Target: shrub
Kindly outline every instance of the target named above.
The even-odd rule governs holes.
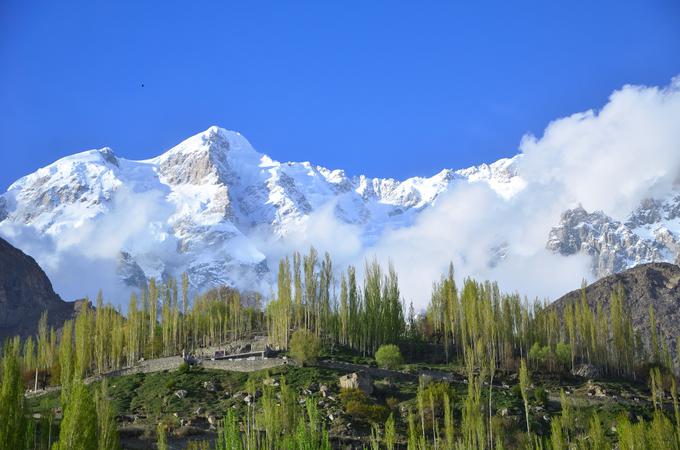
[[[359,389],[341,389],[339,396],[342,404],[345,405],[350,402],[354,401],[361,402],[367,402],[368,399],[365,393]]]
[[[533,394],[534,399],[537,404],[545,406],[547,404],[548,400],[548,394],[544,387],[540,386],[539,386],[534,389]]]
[[[388,408],[384,406],[375,404],[368,398],[364,392],[358,389],[343,389],[340,394],[340,399],[347,414],[356,420],[374,423],[381,423],[385,421],[389,414]]]
[[[393,397],[389,397],[386,399],[386,403],[389,409],[390,408],[391,410],[395,410],[397,409],[399,404],[399,400],[397,398]]]
[[[435,404],[436,408],[440,410],[443,409],[443,399],[445,395],[448,395],[451,402],[455,403],[457,399],[457,395],[455,390],[451,386],[448,382],[440,381],[432,382],[426,386],[423,390],[423,394],[425,399],[429,402],[429,398],[431,397],[435,400]]]
[[[319,341],[315,334],[306,329],[303,328],[299,329],[292,335],[290,343],[290,353],[292,357],[303,365],[314,362],[319,355],[320,347]]]
[[[556,358],[558,362],[563,368],[569,366],[571,362],[571,345],[563,343],[558,343],[556,347]]]
[[[382,345],[377,351],[375,355],[376,362],[382,367],[390,369],[395,369],[403,364],[403,358],[399,349],[396,345],[391,344],[389,345]]]

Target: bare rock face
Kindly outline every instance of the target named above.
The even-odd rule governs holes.
[[[43,311],[48,311],[48,323],[53,326],[60,327],[64,321],[73,316],[75,303],[65,302],[54,292],[50,281],[34,259],[19,250],[0,238],[0,337],[19,335],[23,336],[33,334],[37,331],[37,325]]]
[[[600,376],[600,372],[598,368],[591,364],[583,364],[574,368],[572,372],[573,375],[578,376],[584,378],[591,379],[596,378]]]
[[[649,307],[653,306],[659,332],[668,339],[671,352],[675,358],[677,349],[676,340],[680,333],[680,266],[668,263],[648,263],[601,279],[585,288],[585,294],[590,308],[595,308],[599,301],[602,305],[604,310],[608,314],[611,295],[614,290],[620,286],[624,293],[624,307],[630,312],[634,330],[639,334],[648,351],[651,337],[649,325]],[[561,311],[567,305],[581,300],[581,290],[575,290],[556,300],[551,306]]]
[[[635,233],[631,227],[613,219],[601,212],[588,213],[582,206],[562,213],[560,224],[551,230],[547,245],[548,249],[564,256],[568,256],[580,253],[589,255],[592,259],[592,271],[595,276],[602,277],[621,271],[639,264],[654,261],[663,261],[667,259],[666,254],[667,250],[663,244],[654,240],[645,239]]]
[[[7,211],[6,200],[2,197],[0,197],[0,222],[4,220],[7,216],[8,215]]]
[[[147,280],[145,274],[141,268],[131,255],[127,252],[121,250],[117,263],[116,272],[119,277],[124,281],[126,285],[142,288],[146,285]]]
[[[644,200],[622,221],[616,220],[601,211],[589,212],[580,206],[566,211],[561,215],[560,222],[550,231],[546,247],[555,253],[566,256],[577,254],[584,254],[591,257],[593,275],[600,278],[649,262],[680,262],[680,235],[678,226],[680,222],[680,195],[675,191],[664,198],[658,199],[649,198]]]
[[[340,387],[343,389],[359,389],[367,395],[372,394],[373,390],[373,384],[372,380],[370,376],[364,372],[356,372],[347,375],[341,376],[339,380]]]

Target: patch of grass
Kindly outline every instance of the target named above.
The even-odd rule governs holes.
[[[347,348],[337,346],[331,351],[327,351],[320,354],[320,359],[328,359],[336,361],[362,365],[377,366],[375,359],[371,356],[364,356]]]
[[[60,391],[51,392],[42,396],[27,399],[26,404],[28,412],[32,414],[35,413],[45,413],[54,409],[55,408],[60,406]]]
[[[299,391],[308,387],[312,384],[320,385],[325,384],[330,388],[337,387],[339,375],[337,372],[327,369],[316,367],[298,367],[282,366],[276,374],[285,376],[288,385]]]

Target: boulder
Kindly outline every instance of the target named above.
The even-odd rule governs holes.
[[[216,427],[218,423],[218,418],[214,415],[209,415],[207,418],[208,422],[211,427],[212,428]]]
[[[319,389],[320,394],[325,398],[328,396],[329,389],[328,386],[324,385],[321,385]]]
[[[185,398],[188,392],[185,390],[178,390],[174,392],[174,395],[181,399]]]
[[[356,372],[346,375],[339,377],[339,383],[340,387],[344,389],[359,389],[367,395],[372,394],[373,390],[373,382],[370,376],[361,370],[360,372]]]
[[[588,396],[592,396],[600,398],[606,397],[606,391],[601,386],[591,383],[590,382],[587,386],[587,394]]]
[[[591,379],[596,378],[600,376],[600,372],[598,368],[591,364],[583,364],[576,367],[572,370],[572,374],[584,378]]]

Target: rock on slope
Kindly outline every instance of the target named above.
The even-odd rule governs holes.
[[[590,306],[594,309],[599,301],[602,305],[604,310],[608,312],[611,293],[619,286],[624,288],[626,309],[630,312],[634,329],[640,334],[645,345],[649,346],[650,341],[649,312],[650,305],[654,307],[658,329],[669,341],[671,353],[675,354],[677,349],[676,340],[680,334],[680,266],[668,263],[649,263],[640,265],[616,274],[605,277],[585,288],[586,297]],[[581,299],[581,289],[570,292],[557,300],[550,306],[561,309],[566,305]]]
[[[53,291],[51,282],[43,271],[33,258],[12,246],[6,241],[0,238],[0,337],[32,334],[36,332],[38,322],[43,311],[48,311],[48,322],[50,326],[60,327],[64,321],[72,317],[76,303],[65,302]]]

